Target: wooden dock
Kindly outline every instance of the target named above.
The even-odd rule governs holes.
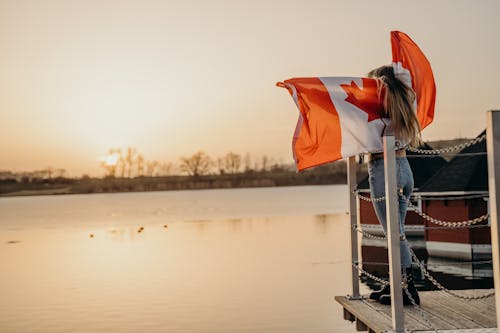
[[[495,297],[491,297],[475,300],[467,300],[451,296],[441,291],[419,292],[421,301],[420,310],[412,306],[404,306],[404,321],[406,331],[424,333],[436,330],[448,332],[479,332],[483,333],[490,332],[498,333],[496,320]],[[392,331],[391,307],[369,299],[357,300],[351,300],[344,296],[336,296],[335,300],[344,307],[344,319],[356,323],[356,331],[367,331],[371,333],[379,333]],[[464,295],[482,295],[492,290],[464,290],[455,292]]]

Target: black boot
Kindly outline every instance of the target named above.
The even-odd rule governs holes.
[[[391,285],[387,284],[380,289],[371,293],[369,296],[370,299],[376,300],[378,301],[382,295],[385,295],[390,294],[390,286]]]
[[[405,273],[406,273],[407,289],[411,296],[415,304],[419,305],[420,303],[420,299],[416,288],[414,284],[414,282],[412,268],[406,268]],[[390,294],[388,295],[382,295],[379,300],[380,303],[386,305],[390,305],[391,303],[391,296]],[[403,304],[406,305],[412,305],[413,303],[408,296],[406,292],[407,291],[402,290],[403,300]]]

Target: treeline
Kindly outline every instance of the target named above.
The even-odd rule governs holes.
[[[180,157],[177,162],[164,162],[146,159],[137,149],[130,147],[124,150],[115,148],[109,150],[100,165],[104,172],[104,176],[97,178],[86,175],[76,178],[67,177],[66,170],[51,167],[31,172],[22,172],[0,171],[0,195],[62,194],[71,193],[88,193],[193,189],[247,187],[278,186],[332,184],[345,184],[347,177],[347,166],[343,160],[310,169],[300,173],[295,172],[295,166],[277,161],[267,156],[254,157],[247,153],[243,155],[231,152],[219,157],[212,157],[201,151],[188,156]],[[471,139],[444,140],[428,143],[431,147],[452,146]],[[366,175],[366,164],[358,165],[358,180]]]
[[[254,172],[279,171],[294,171],[294,166],[290,164],[286,164],[264,155],[258,158],[254,158],[248,153],[242,155],[237,153],[231,152],[219,157],[212,157],[203,151],[199,151],[189,156],[184,156],[179,158],[177,163],[171,162],[162,162],[155,160],[146,160],[143,155],[136,148],[130,147],[124,150],[117,148],[110,149],[101,162],[101,166],[105,173],[105,177],[130,178],[144,176],[151,177],[179,175],[197,176],[215,174],[221,175]]]
[[[40,170],[19,172],[5,171],[0,171],[0,180],[4,181],[8,180],[12,182],[21,182],[26,183],[35,182],[42,182],[46,180],[50,180],[57,179],[61,180],[67,178],[67,170],[60,168],[49,167]]]
[[[112,192],[145,191],[181,190],[196,189],[235,188],[311,185],[345,184],[347,177],[346,163],[343,161],[336,162],[299,173],[287,170],[280,170],[276,168],[265,171],[261,171],[249,170],[245,172],[217,174],[189,175],[157,176],[150,177],[146,176],[140,176],[131,178],[111,177],[107,177],[102,179],[90,178],[78,180],[72,187],[72,193],[103,193]]]
[[[127,148],[126,150],[110,149],[100,164],[104,171],[104,177],[92,177],[85,175],[78,178],[65,177],[66,171],[62,169],[49,168],[45,170],[33,172],[14,173],[8,171],[0,172],[0,195],[20,195],[121,192],[222,188],[257,187],[336,184],[346,184],[347,168],[345,161],[338,161],[297,173],[294,165],[282,163],[264,155],[258,158],[254,158],[249,154],[242,155],[231,152],[219,157],[214,158],[205,153],[200,151],[188,156],[180,157],[177,163],[153,161],[148,161],[134,148]]]

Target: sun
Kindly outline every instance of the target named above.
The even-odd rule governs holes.
[[[103,158],[103,162],[108,166],[113,166],[117,164],[118,162],[119,156],[116,154],[111,154]]]

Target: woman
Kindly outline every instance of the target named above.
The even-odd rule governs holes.
[[[420,126],[414,109],[415,101],[415,92],[396,77],[392,66],[383,66],[370,71],[367,76],[377,79],[379,86],[379,91],[383,99],[385,118],[389,118],[396,140],[396,147],[415,146],[421,145]],[[406,157],[405,149],[401,148],[396,151],[397,184],[399,201],[399,216],[400,232],[404,235],[404,223],[408,202],[413,189],[413,175]],[[383,152],[368,155],[368,165],[370,189],[372,198],[377,198],[385,196],[385,185]],[[401,265],[408,284],[408,290],[416,303],[420,304],[419,297],[413,281],[411,256],[409,246],[406,241],[401,241]],[[387,233],[386,212],[386,201],[374,201],[373,203],[377,218]],[[391,300],[389,284],[385,287],[370,294],[371,299],[379,300],[383,304],[390,304]],[[403,300],[405,305],[412,304],[407,294],[403,291]]]

